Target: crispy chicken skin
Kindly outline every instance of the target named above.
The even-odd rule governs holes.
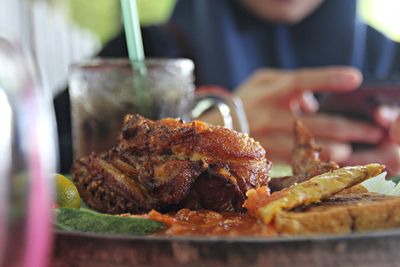
[[[211,126],[198,120],[187,124],[178,119],[167,118],[156,121],[149,120],[137,115],[127,115],[124,119],[124,124],[117,146],[109,151],[102,154],[92,154],[77,161],[74,165],[72,171],[74,181],[82,197],[89,206],[99,211],[110,213],[121,213],[125,212],[142,213],[154,209],[165,211],[185,207],[193,209],[232,210],[241,210],[247,190],[267,185],[269,179],[268,175],[271,163],[265,158],[265,150],[249,136],[218,126]]]

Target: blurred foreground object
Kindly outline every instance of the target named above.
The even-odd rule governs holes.
[[[50,173],[55,172],[56,159],[54,119],[50,101],[46,101],[35,74],[32,62],[15,46],[0,37],[0,123],[1,127],[0,138],[0,266],[27,266],[38,267],[45,266],[50,257],[51,233],[51,216],[52,186]]]
[[[65,88],[68,74],[68,68],[71,63],[80,60],[91,57],[99,51],[101,44],[98,36],[88,29],[74,21],[69,6],[69,0],[5,0],[0,0],[0,35],[9,40],[17,40],[20,46],[27,51],[31,52],[36,64],[40,70],[36,75],[40,75],[41,81],[50,88],[54,95]],[[89,11],[85,16],[90,17],[94,15]]]

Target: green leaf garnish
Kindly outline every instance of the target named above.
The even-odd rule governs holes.
[[[276,164],[278,165],[272,165],[272,167],[270,171],[270,177],[272,178],[289,176],[293,175],[292,173],[292,169],[290,165],[280,164]]]
[[[152,220],[144,218],[121,217],[121,216],[98,213],[92,210],[84,209],[60,208],[55,210],[56,216],[55,227],[60,230],[84,232],[110,234],[133,235],[146,235],[157,231],[165,227],[162,223]]]

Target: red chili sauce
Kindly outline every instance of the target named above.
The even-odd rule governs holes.
[[[193,211],[188,209],[182,209],[173,214],[162,214],[153,210],[145,217],[162,222],[166,225],[165,229],[155,234],[157,236],[234,236],[272,236],[276,235],[272,228],[259,221],[247,213],[225,212],[218,212],[206,210]]]

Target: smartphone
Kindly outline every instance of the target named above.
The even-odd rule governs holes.
[[[354,91],[343,93],[333,93],[325,94],[320,96],[320,112],[345,116],[354,119],[366,121],[374,123],[374,113],[377,108],[383,105],[400,108],[400,79],[395,80],[389,80],[381,81],[383,80],[365,81],[361,87]]]

